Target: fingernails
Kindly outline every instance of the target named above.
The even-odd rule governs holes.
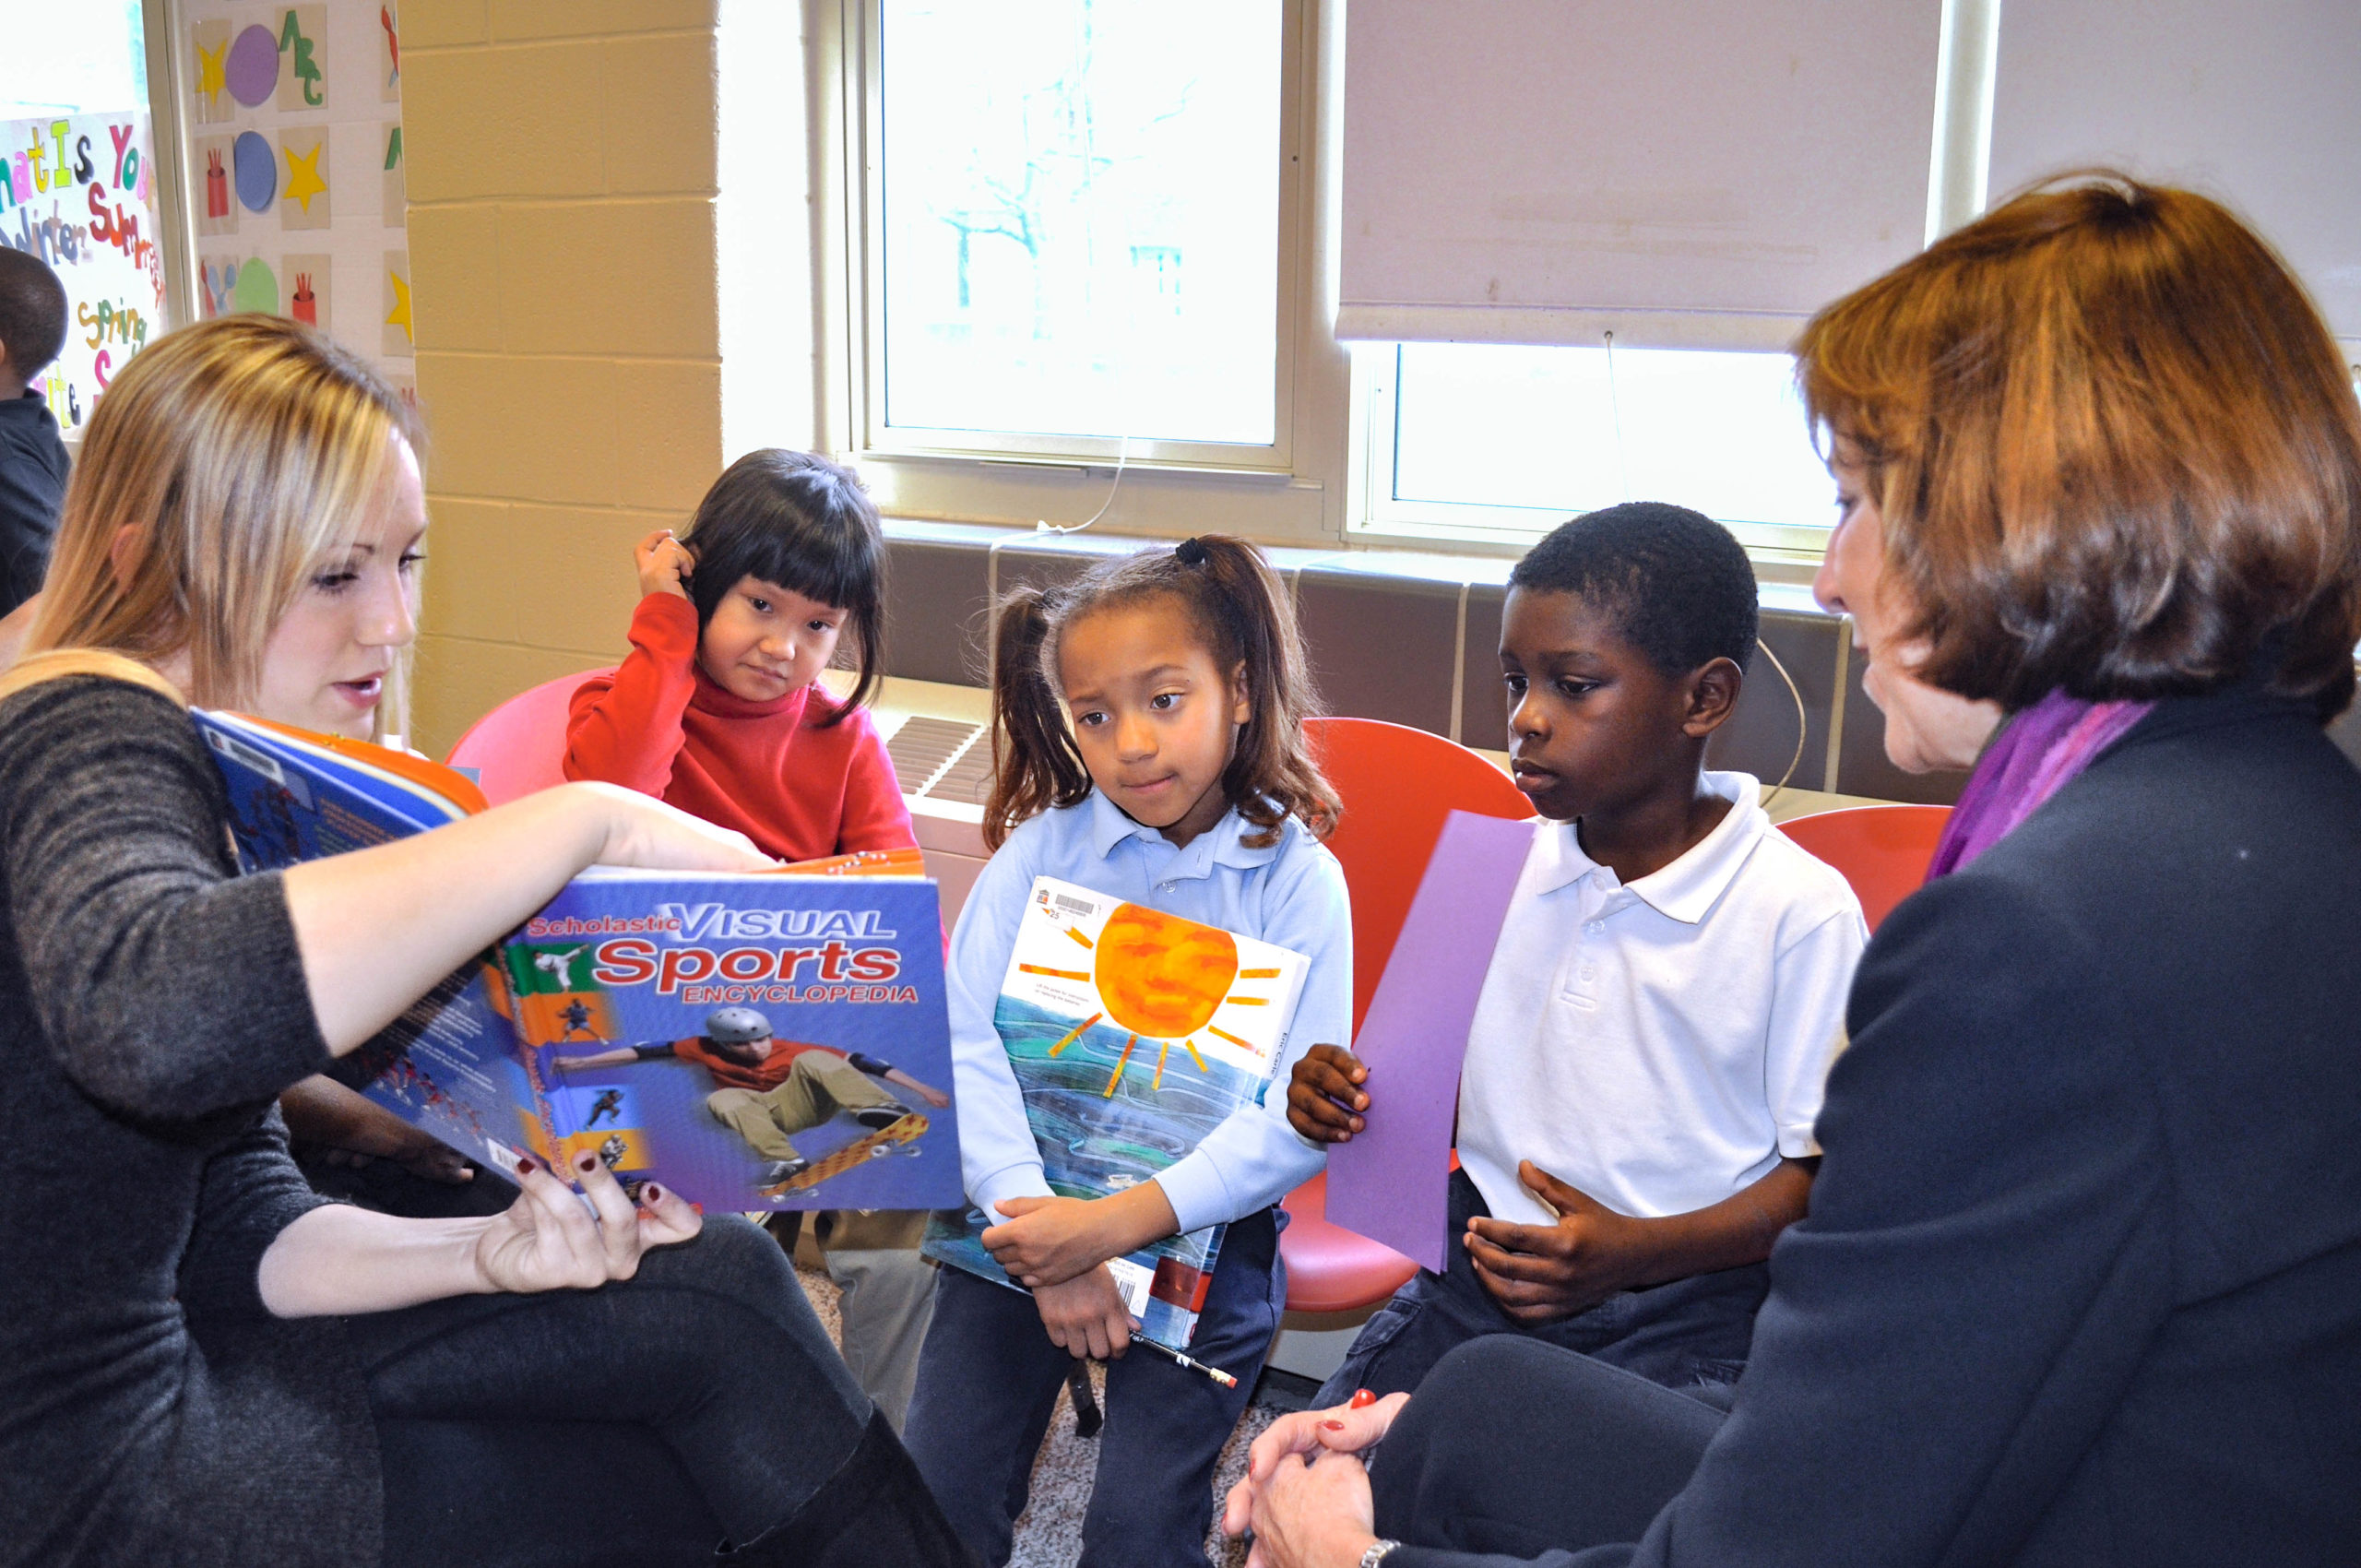
[[[1339,1420],[1331,1420],[1321,1421],[1320,1426],[1324,1430],[1340,1431],[1345,1430],[1345,1423]]]
[[[598,1166],[598,1159],[595,1154],[588,1151],[585,1151],[576,1158],[575,1165],[578,1170],[587,1174],[596,1170]]]
[[[1358,1388],[1348,1402],[1348,1408],[1363,1408],[1374,1405],[1379,1397],[1374,1392],[1365,1388]]]
[[[663,1195],[662,1190],[652,1182],[646,1184],[643,1191],[647,1202],[651,1205],[660,1201]]]
[[[530,1173],[537,1169],[535,1162],[529,1157],[518,1158],[516,1169],[519,1176]]]

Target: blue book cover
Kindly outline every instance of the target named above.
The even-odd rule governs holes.
[[[1061,1195],[1092,1199],[1128,1188],[1177,1162],[1233,1111],[1262,1103],[1290,1026],[1309,960],[1286,949],[1045,877],[1036,881],[993,1019],[1018,1083],[1050,1187]],[[1167,1238],[1108,1265],[1144,1337],[1178,1350],[1189,1345],[1220,1247],[1223,1226]],[[982,1230],[1001,1219],[970,1208],[955,1221],[939,1217],[923,1249],[936,1260],[1016,1289],[981,1244]]]
[[[527,1151],[559,1168],[587,1148],[629,1185],[658,1180],[696,1204],[736,1211],[833,1207],[931,1208],[958,1204],[961,1191],[936,889],[914,851],[841,858],[775,873],[732,874],[588,870],[516,932],[421,998],[394,1025],[334,1065],[334,1076],[472,1158],[512,1174]],[[242,863],[251,872],[383,843],[484,809],[472,783],[435,764],[336,737],[313,737],[235,715],[198,711],[197,721],[225,780]]]

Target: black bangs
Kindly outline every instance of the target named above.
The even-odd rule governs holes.
[[[860,678],[836,712],[838,719],[872,695],[883,660],[886,551],[877,510],[857,474],[821,457],[779,449],[751,451],[732,464],[708,491],[682,541],[694,557],[689,592],[702,632],[729,591],[748,576],[848,613],[837,662],[850,662]]]
[[[874,614],[880,606],[884,549],[876,511],[857,476],[841,467],[807,454],[767,449],[748,454],[732,465],[707,493],[683,540],[695,557],[691,596],[703,625],[730,589],[748,575],[836,608]]]

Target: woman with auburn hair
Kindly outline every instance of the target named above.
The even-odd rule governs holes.
[[[492,1218],[409,1220],[323,1202],[291,1165],[273,1096],[361,1045],[590,863],[731,871],[768,865],[744,840],[620,788],[569,784],[419,837],[263,875],[237,876],[221,782],[184,708],[194,701],[355,737],[395,728],[425,518],[409,412],[362,363],[300,326],[243,315],[168,334],[127,365],[95,408],[26,658],[0,678],[0,1128],[15,1184],[0,1241],[0,1555],[6,1565],[598,1563],[962,1562],[893,1433],[854,1386],[773,1242],[739,1218],[709,1219],[652,1186],[635,1202],[596,1159],[561,1174],[523,1162],[516,1204]]]
[[[1285,1419],[1262,1439],[1227,1515],[1268,1567],[1624,1564],[2348,1563],[2361,1559],[2361,1033],[2344,991],[2361,911],[2361,778],[2320,731],[2352,699],[2361,619],[2361,410],[2332,339],[2285,266],[2214,201],[2103,173],[2035,188],[1819,315],[1797,347],[1808,408],[1830,437],[1843,512],[1816,586],[1823,605],[1850,613],[1897,764],[1974,769],[1922,889],[1887,917],[1862,960],[1817,1134],[1825,1153],[1808,1216],[1779,1241],[1747,1372],[1724,1412],[1550,1347],[1504,1338],[1463,1347],[1412,1396]]]

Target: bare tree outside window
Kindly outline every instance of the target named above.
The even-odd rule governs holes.
[[[1281,11],[1275,0],[1011,0],[987,6],[938,0],[885,0],[883,23],[884,369],[887,422],[894,427],[1269,444],[1275,434]]]

